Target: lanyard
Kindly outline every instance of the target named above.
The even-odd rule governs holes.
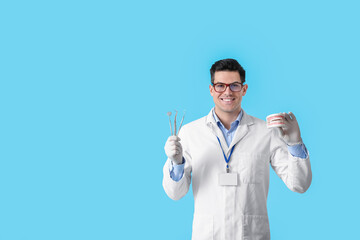
[[[224,152],[219,138],[217,137],[219,143],[223,153],[224,157],[225,160],[227,164],[226,167],[226,172],[229,173],[229,166],[228,164],[229,162],[234,149],[235,145],[232,147],[229,157],[227,158]]]

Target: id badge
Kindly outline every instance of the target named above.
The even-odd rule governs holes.
[[[220,186],[236,186],[237,184],[237,173],[220,173],[219,176],[218,181]]]

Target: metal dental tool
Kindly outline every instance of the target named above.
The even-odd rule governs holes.
[[[184,114],[181,121],[177,135],[178,135],[182,126],[185,115],[186,112],[184,110]]]
[[[167,112],[167,114],[169,117],[169,121],[171,133],[172,136],[173,134],[173,133],[171,121],[171,117],[172,113],[171,112]]]
[[[179,133],[182,126],[185,115],[185,111],[184,114],[180,123],[180,125],[178,131],[177,130],[177,117],[178,111],[175,110],[174,125],[174,133],[173,131],[171,122],[171,118],[170,117],[172,114],[171,112],[167,112],[168,117],[169,115],[169,121],[170,125],[171,135],[178,136]]]
[[[177,135],[177,134],[176,131],[177,133],[177,128],[176,124],[177,116],[178,111],[174,110],[176,111],[174,121],[174,135],[178,136]]]

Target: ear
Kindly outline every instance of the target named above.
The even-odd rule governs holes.
[[[242,91],[242,96],[245,96],[246,92],[247,92],[248,86],[246,83],[244,86],[243,84],[243,87],[241,91]]]
[[[209,88],[209,90],[212,97],[214,93],[214,89],[212,85],[210,83]]]

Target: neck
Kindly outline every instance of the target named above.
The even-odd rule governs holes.
[[[241,111],[241,106],[240,109],[238,111],[230,112],[225,112],[217,110],[216,106],[215,108],[215,113],[224,126],[225,128],[229,130],[231,126],[231,123],[235,121]]]

